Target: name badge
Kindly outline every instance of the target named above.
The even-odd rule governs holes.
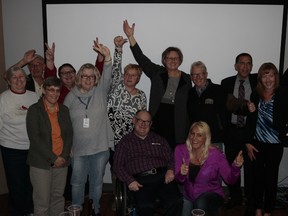
[[[89,118],[84,118],[83,121],[83,128],[89,128]]]

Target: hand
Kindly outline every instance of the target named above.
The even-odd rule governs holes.
[[[55,44],[53,41],[52,46],[53,47],[49,47],[49,46],[46,42],[45,44],[46,48],[45,55],[46,61],[49,61],[54,62],[55,50]]]
[[[173,170],[167,170],[166,174],[165,175],[165,183],[167,184],[173,181],[175,177],[174,172]]]
[[[59,156],[59,158],[58,156],[54,163],[53,167],[56,168],[60,168],[65,166],[66,161],[63,157]]]
[[[36,51],[33,49],[26,51],[23,57],[22,62],[23,60],[23,65],[24,65],[28,64],[34,60],[36,56],[35,55]]]
[[[122,36],[116,36],[114,39],[114,41],[115,47],[119,48],[123,48],[122,47],[128,40],[123,38]]]
[[[244,161],[243,154],[242,150],[241,150],[236,157],[234,161],[234,162],[237,167],[241,167],[243,165]]]
[[[98,39],[97,37],[95,41],[94,39],[93,51],[94,50],[98,53],[104,56],[105,57],[105,61],[111,60],[110,53],[110,51],[108,47],[104,46],[104,45],[99,43]]]
[[[123,30],[124,32],[128,38],[134,35],[134,33],[135,23],[131,24],[133,25],[131,26],[130,27],[127,20],[124,20],[123,25]]]
[[[248,109],[250,113],[257,111],[256,110],[256,108],[254,103],[250,101],[248,101],[247,104]]]
[[[129,190],[132,191],[137,191],[142,187],[144,186],[142,185],[137,181],[134,181],[132,182],[128,185]]]
[[[255,157],[254,151],[257,152],[258,152],[258,148],[257,150],[253,145],[248,143],[247,145],[246,143],[246,147],[248,155],[251,161],[256,160],[256,155]]]
[[[180,174],[183,175],[187,175],[189,171],[189,167],[186,163],[184,158],[182,158],[182,162],[180,170]]]

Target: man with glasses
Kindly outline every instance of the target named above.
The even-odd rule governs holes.
[[[182,207],[182,197],[174,180],[174,173],[173,169],[174,163],[173,158],[173,154],[166,140],[162,137],[150,130],[152,122],[150,112],[143,110],[137,112],[133,119],[134,129],[131,133],[125,135],[117,145],[114,157],[114,170],[117,177],[127,185],[130,191],[132,191],[136,202],[136,206],[139,216],[154,216],[154,206],[156,198],[160,198],[166,215],[176,216],[181,215]]]
[[[208,74],[207,69],[204,63],[200,61],[195,61],[197,62],[192,63],[190,73],[194,86],[189,92],[188,97],[188,112],[190,125],[198,121],[204,121],[210,126],[212,136],[210,141],[215,144],[218,143],[223,143],[223,131],[222,116],[223,110],[225,106],[225,98],[224,93],[220,85],[214,84],[211,80],[207,78]]]
[[[27,65],[30,73],[27,77],[26,88],[27,90],[34,91],[40,98],[42,95],[42,86],[46,78],[52,76],[56,76],[56,72],[57,70],[54,64],[54,60],[55,44],[53,43],[51,47],[47,44],[44,45],[46,45],[46,49],[45,53],[46,63],[43,57],[37,54],[35,50],[28,50],[24,55],[22,59],[13,66],[17,66],[22,68]]]

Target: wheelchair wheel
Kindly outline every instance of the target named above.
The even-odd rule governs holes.
[[[125,183],[121,181],[118,179],[116,179],[116,198],[115,196],[116,212],[117,216],[125,216],[132,215],[134,207],[134,204],[133,200],[132,195],[129,190]]]

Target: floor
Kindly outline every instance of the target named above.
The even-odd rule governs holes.
[[[113,194],[111,191],[109,186],[103,188],[103,193],[101,199],[101,215],[104,216],[116,216],[116,212],[112,210],[112,206],[114,198]],[[243,206],[238,206],[234,208],[229,210],[223,209],[221,210],[221,214],[218,216],[243,216],[245,211],[245,206],[241,205]],[[0,216],[10,216],[8,210],[8,194],[3,194],[5,195],[0,195]],[[272,216],[287,216],[288,214],[288,205],[283,204],[279,203],[275,210],[273,211]],[[84,208],[83,214],[81,215],[86,215],[88,204],[88,202],[86,202]]]

